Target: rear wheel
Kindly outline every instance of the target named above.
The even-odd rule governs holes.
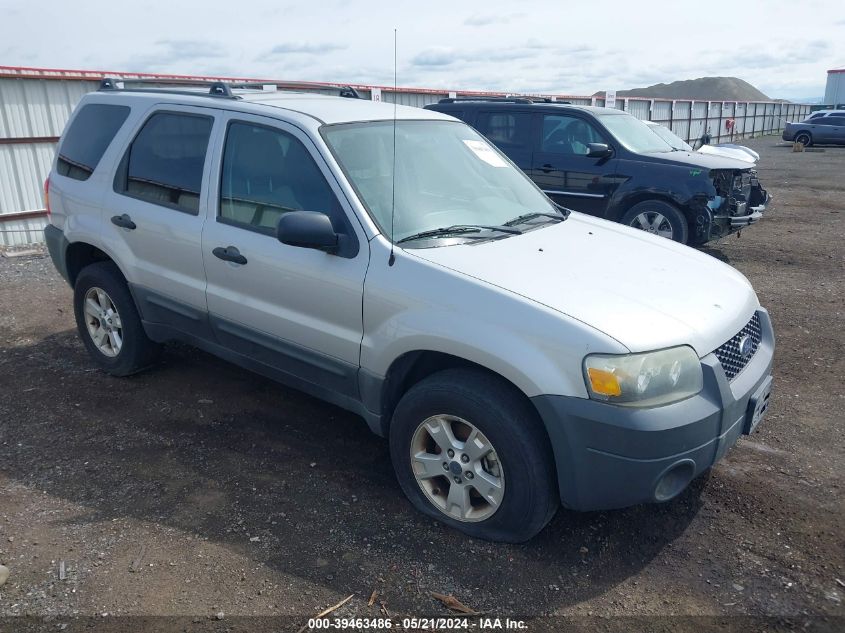
[[[812,146],[812,137],[810,133],[805,131],[803,131],[795,136],[795,141],[800,143],[806,147]]]
[[[134,373],[154,362],[160,347],[146,336],[134,302],[123,278],[113,262],[101,262],[87,266],[81,271],[74,286],[74,310],[80,337],[93,360],[104,370],[112,375],[123,376]]]
[[[554,465],[548,438],[530,403],[509,384],[495,376],[472,370],[454,369],[432,375],[411,388],[401,399],[394,414],[390,430],[391,457],[401,487],[414,506],[423,513],[474,537],[507,542],[523,542],[538,533],[551,518],[559,505]]]
[[[620,223],[663,237],[682,243],[686,243],[688,238],[688,223],[681,211],[669,203],[659,200],[646,200],[631,207],[620,219]]]

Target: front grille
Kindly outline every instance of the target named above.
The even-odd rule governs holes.
[[[722,366],[729,381],[733,380],[745,367],[759,348],[761,340],[761,325],[759,315],[756,311],[750,321],[733,337],[714,351]],[[740,342],[746,337],[750,338],[751,351],[744,358],[740,352]]]

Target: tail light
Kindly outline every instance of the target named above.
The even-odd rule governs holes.
[[[49,189],[50,181],[48,176],[44,183],[44,201],[46,212],[47,212],[48,220],[50,219],[51,213],[49,195]]]

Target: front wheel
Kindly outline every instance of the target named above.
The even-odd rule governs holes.
[[[812,144],[812,137],[809,132],[801,132],[795,137],[795,141],[801,144],[806,147],[810,147]]]
[[[558,495],[553,458],[548,437],[529,402],[510,385],[498,377],[470,370],[454,369],[432,375],[411,388],[401,399],[394,414],[390,430],[391,456],[398,480],[407,497],[418,510],[471,536],[495,541],[520,542],[528,540],[544,527],[558,507]]]
[[[688,238],[688,223],[681,211],[671,204],[660,200],[646,200],[631,207],[620,219],[620,223],[663,237],[682,243],[686,243]]]

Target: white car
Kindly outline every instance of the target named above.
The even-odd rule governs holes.
[[[82,98],[58,145],[47,187],[50,222],[44,232],[54,264],[73,288],[78,332],[96,366],[121,377],[153,366],[161,342],[180,340],[361,415],[373,432],[389,439],[391,461],[403,491],[419,511],[478,538],[524,541],[544,527],[561,503],[572,509],[597,510],[672,499],[758,425],[769,403],[774,340],[770,319],[747,279],[732,267],[684,245],[636,229],[559,208],[500,151],[464,122],[430,110],[318,95],[236,92],[218,83],[208,92],[115,89],[110,84]],[[378,472],[387,450],[371,456]]]
[[[661,138],[669,144],[672,148],[679,150],[720,156],[739,160],[754,165],[759,159],[759,154],[753,150],[747,147],[734,144],[704,145],[696,150],[666,127],[661,124],[651,121],[642,121],[647,125]]]

